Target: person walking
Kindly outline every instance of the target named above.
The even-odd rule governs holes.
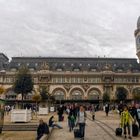
[[[140,130],[140,105],[137,105],[137,108],[136,113],[137,111],[136,115],[136,119],[139,125],[139,132]]]
[[[121,116],[121,126],[124,130],[124,134],[125,140],[127,138],[127,134],[126,131],[127,133],[126,128],[128,129],[128,136],[129,134],[128,138],[131,139],[132,139],[130,132],[130,122],[134,122],[134,120],[130,113],[128,112],[128,108],[126,104],[124,107],[123,113],[122,111]]]
[[[95,108],[93,104],[90,111],[92,116],[92,120],[95,120]]]
[[[37,136],[36,140],[40,140],[44,138],[45,140],[45,136],[46,138],[48,133],[49,135],[49,128],[47,124],[42,120],[44,119],[40,119],[39,121],[39,125],[37,129]]]
[[[76,110],[74,105],[72,104],[71,104],[69,109],[70,109],[68,116],[68,121],[69,131],[71,132],[73,129],[75,125],[76,115]]]
[[[63,121],[63,111],[64,113],[63,106],[61,104],[57,111],[58,117],[58,121]]]
[[[105,107],[106,116],[108,116],[109,110],[109,104],[106,104]]]
[[[70,113],[68,115],[68,121],[69,131],[71,132],[73,129],[75,125],[75,118],[74,114]]]
[[[81,104],[80,109],[77,115],[77,123],[79,124],[79,128],[80,136],[81,140],[84,140],[85,133],[85,129],[86,117],[86,113],[84,108]]]

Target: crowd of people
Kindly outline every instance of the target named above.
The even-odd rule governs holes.
[[[107,117],[110,110],[117,110],[118,114],[119,112],[120,118],[120,126],[123,130],[125,140],[128,136],[129,139],[132,139],[132,136],[131,135],[137,136],[139,131],[140,131],[140,104],[136,104],[132,103],[133,104],[129,104],[123,103],[121,100],[120,104],[113,105],[110,107],[109,103],[106,103],[104,106],[104,110],[106,114]],[[131,126],[132,128],[132,135],[131,132]]]
[[[85,109],[82,105],[80,106],[73,104],[69,104],[71,105],[64,106],[60,105],[57,109],[58,121],[60,122],[64,120],[64,113],[68,114],[67,115],[68,125],[70,133],[72,130],[73,132],[74,127],[79,126],[79,128],[77,132],[75,130],[75,135],[78,135],[76,136],[82,139],[80,140],[84,140],[85,131],[85,127],[86,115]],[[63,129],[63,127],[59,125],[55,119],[56,119],[53,114],[49,119],[48,123],[46,123],[41,119],[40,118],[39,125],[37,131],[37,136],[36,140],[43,140],[44,136],[45,138],[48,133],[49,135],[49,127],[55,127],[61,129]]]
[[[81,138],[81,140],[84,140],[85,132],[86,116],[87,116],[86,114],[85,107],[82,105],[78,106],[80,105],[74,104],[69,104],[71,105],[67,105],[65,108],[64,106],[65,110],[65,111],[68,117],[67,119],[68,121],[68,125],[70,133],[72,130],[73,132],[74,127],[78,127],[79,125],[79,128],[74,130],[74,134],[76,138],[77,137]],[[61,109],[58,109],[58,115],[60,110]],[[86,109],[90,109],[92,108],[88,108]],[[62,115],[63,117],[63,114]]]
[[[69,132],[73,132],[75,137],[79,137],[82,140],[84,140],[85,133],[86,117],[87,117],[86,112],[87,110],[90,111],[92,118],[93,122],[94,121],[96,117],[95,114],[99,107],[99,105],[97,108],[97,105],[90,105],[86,106],[75,104],[69,104],[64,106],[60,105],[57,109],[58,121],[60,122],[64,120],[64,113],[68,114],[67,115],[68,126]],[[122,103],[118,104],[115,106],[108,103],[105,104],[103,108],[104,112],[105,111],[107,117],[109,115],[109,111],[112,110],[119,110],[117,111],[120,115],[120,127],[123,129],[124,137],[125,138],[129,137],[127,138],[131,139],[132,137],[130,131],[131,124],[135,124],[138,123],[139,129],[140,132],[140,105],[127,105]],[[48,123],[48,127],[55,127],[61,129],[63,129],[63,127],[57,123],[53,114],[49,119]],[[38,137],[40,137],[42,132],[44,133],[43,131],[39,131],[39,128],[38,130]],[[49,132],[45,130],[45,134]],[[46,129],[45,125],[44,128]],[[38,138],[37,140],[39,140]]]
[[[129,105],[121,103],[122,104],[119,104],[118,108],[121,120],[120,125],[121,123],[121,128],[123,128],[124,132],[123,130],[124,134],[124,137],[127,138],[127,133],[128,131],[128,138],[131,139],[132,139],[132,137],[130,131],[131,125],[132,127],[132,135],[137,136],[139,131],[140,131],[140,105],[138,104],[131,104],[133,105],[129,104]],[[135,124],[137,123],[138,125]],[[127,127],[127,131],[126,130]]]

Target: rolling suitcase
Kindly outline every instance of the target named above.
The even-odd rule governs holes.
[[[121,136],[122,134],[122,128],[116,128],[116,132],[115,130],[116,136]]]
[[[74,129],[74,137],[76,138],[80,138],[80,133],[79,129]]]
[[[139,129],[137,124],[132,124],[132,135],[136,137],[137,135],[138,137]]]

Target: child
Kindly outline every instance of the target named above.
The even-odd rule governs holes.
[[[123,112],[121,114],[121,126],[124,130],[124,134],[126,139],[127,137],[126,134],[127,136],[126,131],[126,126],[128,130],[128,133],[129,137],[127,138],[131,139],[132,139],[131,135],[130,134],[130,121],[133,122],[134,121],[131,115],[128,111],[128,108],[125,104]]]
[[[69,113],[68,118],[69,131],[71,132],[73,129],[75,125],[75,118],[73,114]]]

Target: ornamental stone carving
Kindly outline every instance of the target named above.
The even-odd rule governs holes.
[[[40,70],[49,70],[49,64],[47,62],[43,62],[41,66],[40,65]]]
[[[110,64],[106,64],[103,68],[103,71],[112,71],[112,66]]]
[[[86,84],[84,85],[82,85],[82,86],[85,91],[85,92],[89,89],[90,85]]]
[[[71,89],[71,85],[70,84],[66,84],[65,86],[64,84],[64,88],[68,91],[67,92]]]
[[[44,87],[48,92],[50,89],[50,85],[49,84],[45,84],[44,86],[44,84],[40,84],[39,87],[38,91],[40,92]]]
[[[51,77],[49,76],[51,75],[48,75],[44,76],[40,76],[39,78],[39,82],[49,82]]]

